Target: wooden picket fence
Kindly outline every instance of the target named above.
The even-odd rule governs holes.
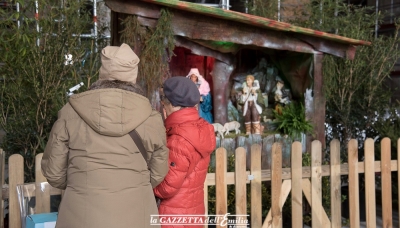
[[[350,223],[351,228],[360,228],[359,187],[359,173],[365,173],[366,217],[366,227],[371,228],[377,227],[376,212],[375,173],[380,172],[381,176],[382,227],[393,227],[392,212],[392,184],[391,171],[397,171],[400,164],[398,160],[391,161],[391,146],[389,138],[384,138],[381,142],[381,161],[375,161],[374,141],[368,138],[365,142],[364,161],[358,161],[358,142],[354,139],[348,142],[348,162],[340,165],[340,142],[334,139],[330,144],[330,165],[322,165],[322,147],[320,141],[313,141],[311,147],[311,167],[302,167],[302,145],[298,142],[293,142],[291,150],[291,168],[282,168],[282,148],[280,143],[274,143],[272,149],[271,170],[261,170],[261,147],[256,144],[251,147],[250,170],[246,171],[246,150],[240,146],[235,152],[235,172],[227,172],[227,160],[226,151],[223,147],[216,150],[216,173],[209,173],[206,180],[205,187],[216,184],[216,214],[221,215],[228,213],[227,208],[227,185],[235,184],[236,215],[247,215],[246,184],[250,184],[251,190],[251,199],[250,223],[252,228],[282,227],[282,208],[290,192],[291,196],[292,228],[303,228],[303,199],[303,194],[311,207],[312,227],[320,228],[330,227],[335,228],[342,227],[342,219],[341,206],[342,202],[341,191],[341,175],[348,175]],[[271,207],[266,218],[262,222],[261,187],[262,181],[271,181]],[[322,176],[330,176],[331,210],[331,215],[329,218],[322,205]],[[207,205],[209,191],[205,191],[205,205]],[[400,138],[397,143],[399,157],[400,151]],[[398,187],[399,179],[396,184]]]
[[[381,161],[375,161],[374,141],[368,138],[365,142],[364,161],[358,161],[358,144],[355,139],[348,142],[348,162],[340,165],[340,142],[334,139],[330,144],[330,165],[322,165],[322,147],[320,141],[313,141],[311,147],[311,167],[302,167],[302,145],[298,142],[293,142],[291,150],[291,168],[282,168],[282,144],[274,143],[272,149],[272,166],[270,170],[261,170],[261,147],[257,144],[252,145],[250,152],[251,165],[250,170],[246,170],[246,150],[242,147],[237,148],[235,152],[235,172],[227,172],[227,154],[225,148],[217,148],[216,153],[216,171],[207,175],[204,188],[206,211],[208,203],[208,186],[216,185],[216,215],[223,215],[227,214],[227,185],[235,185],[236,215],[249,215],[251,228],[282,227],[282,207],[291,191],[292,228],[298,228],[303,227],[303,203],[303,194],[311,207],[312,227],[341,227],[342,222],[341,205],[341,175],[348,175],[349,195],[350,227],[355,228],[360,227],[359,189],[359,173],[365,173],[366,217],[367,227],[376,228],[376,212],[375,173],[380,171],[381,177],[382,227],[393,227],[392,214],[392,194],[391,171],[397,171],[400,165],[398,160],[391,160],[390,139],[384,138],[381,142]],[[9,185],[4,185],[4,153],[0,148],[0,178],[3,188],[0,192],[1,205],[0,218],[4,217],[4,200],[9,199],[9,228],[21,228],[21,222],[16,185],[24,183],[24,162],[21,155],[11,155],[8,162],[9,172]],[[53,188],[44,191],[37,186],[46,181],[41,172],[40,162],[43,154],[37,154],[36,159],[36,183],[25,184],[32,195],[36,195],[36,213],[50,212],[50,195],[62,194],[60,190]],[[322,176],[330,176],[331,194],[331,215],[329,218],[322,205]],[[264,220],[262,218],[262,181],[271,181],[271,208]],[[246,185],[250,183],[251,195],[251,212],[247,213],[246,190]],[[400,140],[399,138],[397,152],[400,156]],[[0,220],[0,228],[4,228],[2,218]]]

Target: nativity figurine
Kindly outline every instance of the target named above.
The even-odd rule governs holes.
[[[199,115],[204,119],[211,124],[213,123],[213,116],[211,111],[212,109],[212,100],[210,92],[210,88],[209,84],[199,72],[200,71],[196,68],[191,68],[191,69],[187,76],[186,77],[191,79],[196,85],[199,90],[201,96],[200,98],[200,102],[198,106]]]
[[[240,123],[236,121],[233,121],[225,123],[223,129],[224,127],[225,135],[226,135],[231,131],[235,131],[235,134],[239,134],[241,133],[240,128]]]
[[[282,113],[282,109],[283,107],[291,102],[290,97],[287,91],[283,89],[284,85],[284,81],[281,78],[277,77],[276,81],[277,81],[276,85],[276,89],[274,94],[275,106],[275,112],[276,110],[278,114],[280,114]]]
[[[246,82],[243,83],[243,87],[242,102],[244,103],[243,112],[244,120],[245,124],[246,134],[261,134],[260,116],[262,112],[261,106],[257,104],[258,93],[260,89],[259,81],[255,79],[253,75],[248,75],[246,78]]]

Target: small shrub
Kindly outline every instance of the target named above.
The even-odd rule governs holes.
[[[313,127],[310,121],[306,120],[305,113],[305,109],[302,103],[293,102],[282,108],[282,112],[278,113],[275,109],[273,112],[276,119],[275,121],[278,125],[277,129],[286,135],[293,139],[299,139],[302,133],[313,133]]]

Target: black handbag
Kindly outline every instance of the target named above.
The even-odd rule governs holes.
[[[145,148],[141,139],[139,135],[135,129],[130,132],[129,133],[129,134],[135,143],[142,155],[148,166],[147,154]],[[156,197],[155,197],[157,208],[160,206],[161,200],[160,198]]]

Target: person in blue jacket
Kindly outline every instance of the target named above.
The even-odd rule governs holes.
[[[196,68],[191,68],[190,72],[189,73],[186,77],[191,79],[196,85],[199,90],[201,96],[200,98],[200,102],[198,107],[199,115],[208,122],[212,124],[213,123],[212,106],[212,100],[210,92],[210,88],[209,84],[199,72],[200,71]]]

